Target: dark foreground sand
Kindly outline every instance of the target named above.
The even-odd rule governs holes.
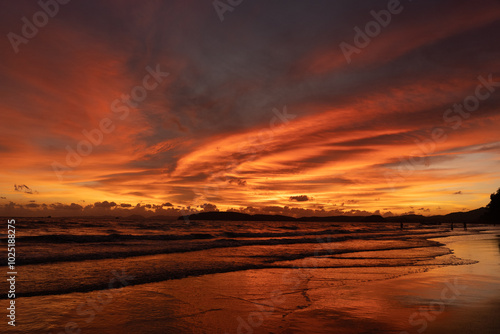
[[[461,268],[454,268],[457,275],[461,271],[465,281],[471,279],[470,291],[464,293],[464,297],[463,303],[458,305],[431,324],[425,332],[429,334],[440,333],[453,333],[457,334],[474,333],[500,333],[500,289],[499,285],[500,269],[500,240],[497,235],[495,239],[493,239],[459,242],[449,244],[449,247],[454,248],[456,254],[473,258],[478,258],[480,262],[477,264]],[[476,252],[479,248],[480,252]]]
[[[447,333],[463,334],[474,333],[496,334],[500,332],[500,298],[484,302],[482,302],[476,305],[467,307],[463,307],[455,311],[445,318],[436,322],[426,333],[430,334]]]
[[[486,235],[480,234],[438,239],[454,251],[456,257],[480,261],[474,264],[437,267],[424,272],[425,266],[329,268],[301,270],[287,269],[263,269],[211,275],[126,287],[116,291],[109,302],[91,314],[87,307],[76,312],[81,304],[99,296],[99,292],[70,294],[56,298],[52,296],[25,298],[19,298],[20,308],[33,333],[65,333],[65,325],[78,326],[79,333],[135,333],[246,333],[405,333],[500,333],[500,243],[495,233]]]
[[[392,314],[392,320],[383,321],[394,329],[402,329],[399,333],[500,333],[500,240],[496,234],[491,234],[437,239],[453,250],[455,255],[461,258],[478,260],[476,264],[461,266],[444,267],[413,275],[373,284],[370,289],[372,294],[383,294],[393,304],[387,310],[386,316]],[[393,332],[389,329],[381,329],[380,332]],[[407,321],[402,323],[400,317]],[[379,319],[385,318],[380,314]]]

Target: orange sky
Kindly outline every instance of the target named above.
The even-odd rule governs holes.
[[[500,28],[500,5],[499,1],[470,1],[405,2],[403,10],[348,63],[338,45],[343,41],[354,45],[354,26],[362,27],[373,18],[369,11],[387,9],[387,1],[369,1],[364,4],[290,1],[281,5],[261,1],[245,2],[227,13],[222,23],[210,2],[204,5],[188,1],[152,1],[142,4],[131,1],[71,2],[59,8],[59,12],[15,53],[8,37],[2,40],[0,71],[1,96],[0,113],[0,215],[59,215],[147,213],[176,214],[188,207],[195,210],[228,209],[297,215],[358,214],[439,214],[474,209],[488,204],[490,194],[500,186],[500,48],[497,38]],[[21,33],[23,15],[30,18],[41,8],[35,3],[12,3],[0,14],[2,34]],[[447,111],[457,105],[478,102],[471,112]],[[68,150],[88,149],[92,152],[67,159]],[[82,132],[100,129],[93,145]],[[138,103],[134,98],[145,92],[147,96]]]

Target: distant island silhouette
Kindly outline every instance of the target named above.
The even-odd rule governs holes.
[[[314,222],[387,222],[420,223],[434,224],[445,223],[473,223],[490,222],[483,218],[487,212],[487,208],[481,208],[472,211],[451,213],[446,215],[425,216],[412,214],[406,215],[387,217],[383,217],[379,215],[361,216],[332,216],[320,217],[316,216],[295,218],[290,216],[278,215],[257,214],[253,215],[244,213],[220,211],[214,212],[204,212],[181,216],[177,220],[209,220],[232,221],[281,221]]]
[[[457,212],[444,215],[425,216],[412,214],[387,217],[383,217],[379,215],[361,216],[330,216],[320,217],[316,216],[304,217],[299,218],[281,215],[276,215],[258,214],[252,215],[244,213],[229,211],[220,212],[218,211],[197,213],[178,217],[178,220],[210,220],[233,221],[276,221],[321,222],[386,222],[409,223],[437,224],[444,223],[500,223],[500,188],[494,193],[490,195],[490,203],[485,207],[465,212]]]

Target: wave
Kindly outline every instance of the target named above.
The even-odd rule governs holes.
[[[153,245],[143,244],[136,245],[132,244],[119,244],[120,250],[109,250],[105,251],[102,244],[97,252],[77,252],[73,253],[69,250],[63,253],[58,253],[45,256],[36,253],[31,256],[27,256],[23,254],[19,254],[17,259],[18,265],[24,265],[63,262],[69,262],[93,260],[106,259],[119,259],[142,256],[163,254],[184,253],[214,249],[234,247],[255,246],[289,245],[294,244],[312,244],[318,242],[318,238],[284,239],[239,239],[223,238],[204,242],[192,243],[157,245],[154,248]],[[337,242],[355,238],[353,235],[344,237],[328,238],[328,242]],[[145,240],[141,238],[136,239],[127,239],[130,240]],[[185,239],[170,239],[173,240],[187,240]],[[163,239],[153,239],[156,240],[165,240]]]
[[[320,235],[347,234],[352,232],[346,230],[339,229],[335,230],[310,231],[304,232],[305,231],[290,232],[231,232],[233,231],[224,232],[224,235],[233,238],[263,238],[282,237],[299,236],[316,235]]]
[[[24,266],[18,267],[20,272],[31,272],[34,276],[38,270],[44,273],[41,277],[32,276],[19,283],[17,297],[26,297],[48,295],[53,295],[109,289],[109,283],[112,271],[122,271],[133,277],[128,285],[136,285],[210,274],[224,273],[247,270],[275,269],[282,270],[308,268],[297,261],[301,259],[323,259],[320,261],[332,261],[327,257],[333,254],[331,250],[318,245],[316,249],[298,244],[296,248],[272,249],[265,247],[257,247],[251,251],[229,248],[224,251],[218,250],[205,251],[195,256],[188,254],[163,254],[159,256],[142,256],[130,258],[125,261],[118,259],[104,259],[92,261]],[[363,251],[383,252],[388,251],[398,251],[401,255],[404,251],[417,248],[428,249],[427,254],[422,260],[427,260],[448,252],[436,251],[438,243],[422,239],[407,241],[394,241],[390,245],[379,240],[373,240],[360,252],[359,243],[355,240],[346,241],[345,248],[332,250],[336,255],[343,254],[359,254]],[[352,259],[345,259],[337,258],[334,263],[316,266],[323,268],[387,267],[420,266],[430,266],[434,264],[423,263],[419,264],[417,259],[410,264],[407,260],[400,263],[381,263],[379,258],[377,263],[354,264]],[[46,272],[54,272],[57,276],[57,280],[47,276]],[[342,243],[335,242],[335,248],[340,247]],[[1,295],[0,299],[5,299],[7,295]]]
[[[402,235],[398,232],[374,233],[344,233],[333,230],[323,230],[312,233],[294,233],[286,237],[282,237],[283,233],[237,233],[234,238],[220,237],[211,234],[201,233],[195,233],[184,235],[124,235],[120,234],[98,235],[50,235],[21,237],[16,240],[19,247],[17,261],[18,265],[23,265],[108,259],[119,259],[151,255],[179,253],[186,253],[214,249],[233,248],[249,246],[271,246],[305,244],[331,243],[352,240],[368,240],[392,238],[397,239],[407,238],[408,234]],[[71,247],[62,251],[56,246],[58,244],[71,244]],[[410,235],[414,237],[428,232],[414,232]],[[4,259],[6,255],[0,256],[0,260]],[[41,249],[41,251],[37,251],[37,245]],[[248,238],[251,234],[255,238]],[[49,246],[54,243],[54,247]],[[25,247],[26,251],[21,250]]]
[[[175,234],[163,235],[136,235],[113,233],[106,235],[83,235],[61,234],[51,234],[35,236],[27,236],[19,237],[16,239],[18,243],[26,242],[37,243],[88,243],[109,242],[135,240],[163,240],[167,241],[174,240],[185,240],[208,239],[212,239],[216,237],[207,233]],[[0,239],[3,242],[7,242],[7,238]]]

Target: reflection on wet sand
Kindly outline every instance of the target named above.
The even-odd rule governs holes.
[[[404,249],[384,249],[394,241],[382,241],[380,251],[365,243],[366,250],[334,254],[325,254],[307,259],[272,262],[268,251],[266,265],[274,267],[208,275],[123,287],[113,300],[99,309],[90,321],[89,308],[78,309],[82,302],[98,299],[98,292],[69,294],[58,297],[50,296],[22,298],[24,325],[29,325],[32,334],[48,330],[58,333],[70,322],[78,324],[83,333],[143,333],[147,327],[147,333],[329,333],[420,333],[453,333],[450,323],[458,318],[468,319],[461,313],[470,308],[488,307],[491,297],[500,296],[499,241],[495,236],[476,233],[461,236],[435,239],[446,247],[415,247]],[[222,255],[213,252],[214,262]],[[494,318],[487,325],[496,326]],[[453,250],[454,254],[449,254],[447,247]],[[478,330],[469,333],[483,333]]]

